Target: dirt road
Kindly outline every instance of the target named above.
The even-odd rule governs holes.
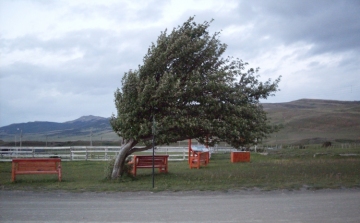
[[[0,222],[126,222],[238,222],[290,222],[294,223],[299,222],[360,222],[360,189],[346,189],[341,190],[297,191],[273,191],[267,192],[257,191],[219,192],[167,192],[153,193],[149,192],[117,193],[89,193],[49,192],[7,191],[0,191]]]

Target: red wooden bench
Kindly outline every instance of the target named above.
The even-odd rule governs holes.
[[[16,175],[29,174],[58,174],[58,178],[60,182],[61,180],[62,175],[61,168],[61,159],[59,158],[31,158],[29,159],[13,159],[12,162],[12,175],[11,180],[13,183],[16,179]]]
[[[153,156],[151,155],[134,155],[133,159],[131,162],[132,166],[133,165],[132,173],[135,177],[136,176],[138,167],[139,168],[152,168],[153,166]],[[159,172],[162,173],[167,173],[168,171],[168,159],[169,155],[155,155],[154,158],[154,167],[159,169]]]

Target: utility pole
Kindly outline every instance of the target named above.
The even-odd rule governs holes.
[[[91,127],[90,136],[90,146],[92,146],[92,129]]]

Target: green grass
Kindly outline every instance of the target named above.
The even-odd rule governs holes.
[[[152,169],[140,169],[136,178],[127,177],[114,181],[105,179],[108,162],[79,161],[73,162],[62,162],[63,172],[63,181],[58,183],[56,175],[19,175],[15,183],[10,183],[11,171],[11,163],[7,162],[0,163],[0,188],[7,190],[62,190],[79,192],[84,191],[165,191],[211,190],[222,191],[258,188],[263,190],[286,189],[292,190],[306,187],[311,189],[332,188],[343,188],[360,187],[360,156],[348,157],[342,157],[338,154],[347,153],[353,153],[360,154],[359,149],[336,149],[311,148],[307,149],[285,149],[273,151],[266,156],[251,153],[251,163],[230,163],[230,154],[213,154],[209,165],[200,169],[189,169],[187,162],[169,162],[169,174],[159,174],[156,169],[155,182],[155,189],[152,188]],[[314,153],[324,153],[320,156],[313,158]]]

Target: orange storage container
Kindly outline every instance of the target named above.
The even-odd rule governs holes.
[[[238,151],[234,152],[231,152],[231,161],[232,163],[237,162],[250,162],[250,152],[248,151]]]

